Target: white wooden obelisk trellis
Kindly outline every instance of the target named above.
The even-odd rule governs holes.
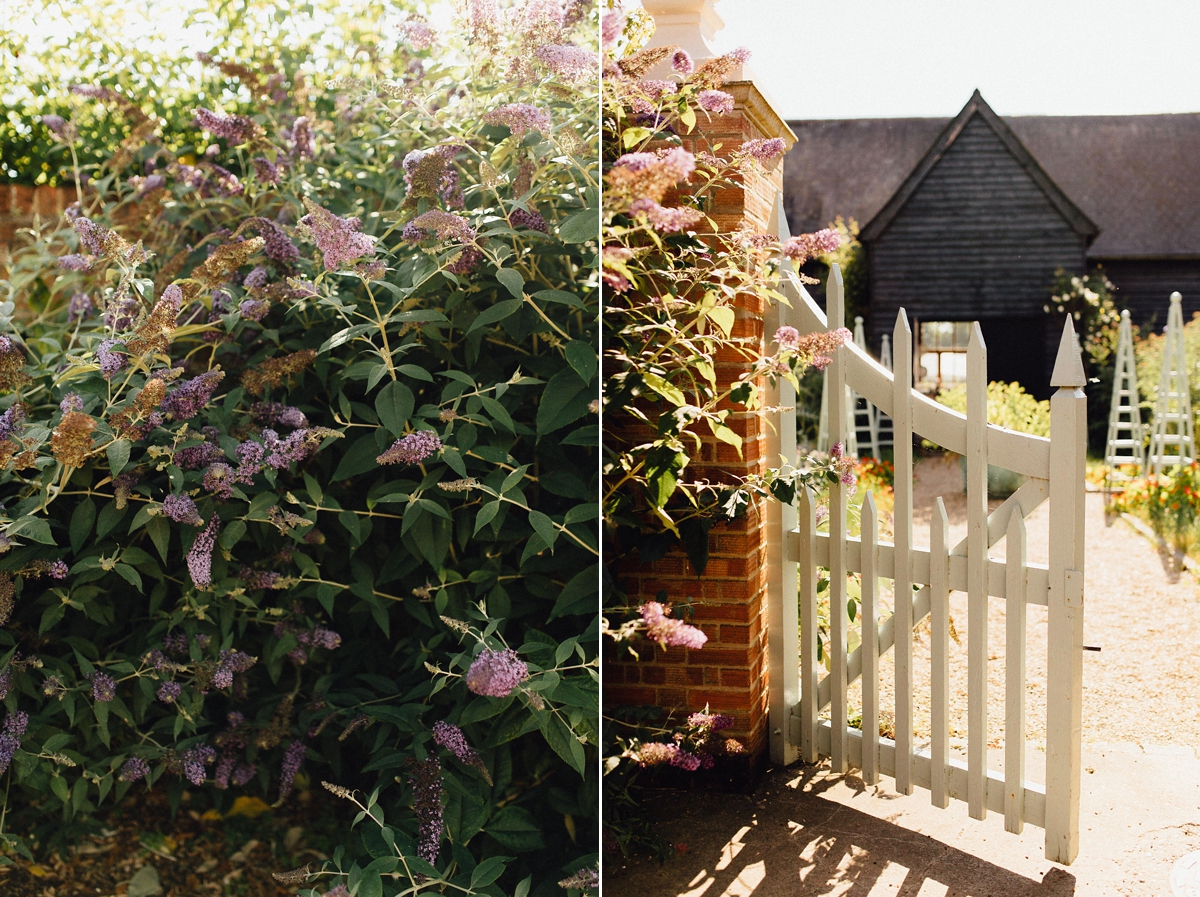
[[[858,448],[866,448],[868,457],[879,458],[878,421],[878,409],[864,397],[852,391],[854,431]],[[856,315],[853,339],[856,346],[867,353],[864,325],[864,318]]]
[[[878,447],[881,453],[884,448],[892,448],[894,443],[894,431],[892,419],[877,407],[876,411]],[[893,362],[890,335],[884,334],[881,340],[880,365],[890,372],[893,371]]]
[[[1125,310],[1121,313],[1105,459],[1107,470],[1105,486],[1109,490],[1113,484],[1127,481],[1131,476],[1141,476],[1145,463],[1145,442],[1140,409],[1136,367],[1132,342],[1132,331],[1129,311]]]
[[[828,452],[831,445],[829,419],[829,394],[828,390],[829,376],[828,371],[823,372],[821,405],[820,410],[817,443],[817,451]],[[858,457],[858,445],[852,412],[853,403],[850,387],[846,386],[846,398],[843,404],[845,411],[845,421],[840,430],[843,435],[842,439],[845,454],[850,457]]]
[[[1177,465],[1184,466],[1196,459],[1188,368],[1184,339],[1181,300],[1180,292],[1172,292],[1162,362],[1162,370],[1155,408],[1147,467],[1150,474],[1158,477]]]

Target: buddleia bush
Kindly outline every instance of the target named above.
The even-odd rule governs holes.
[[[193,109],[198,161],[177,159],[149,128],[132,153],[142,173],[127,177],[124,156],[90,169],[90,187],[55,227],[26,233],[0,289],[0,699],[0,769],[6,774],[5,839],[13,850],[52,845],[62,825],[155,788],[178,806],[185,788],[220,809],[244,793],[278,804],[319,783],[360,806],[354,833],[324,866],[280,874],[316,894],[478,893],[553,894],[592,883],[597,841],[597,232],[596,13],[586,4],[473,2],[444,34],[416,16],[402,22],[392,46],[335,83],[276,82],[274,98],[248,115]],[[96,103],[114,102],[109,91],[83,88]],[[226,67],[245,83],[256,71]]]

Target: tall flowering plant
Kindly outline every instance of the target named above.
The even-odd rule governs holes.
[[[710,527],[744,513],[757,499],[792,501],[798,487],[853,479],[851,461],[835,457],[803,464],[793,458],[761,475],[712,482],[690,473],[689,466],[707,438],[741,451],[742,439],[730,424],[732,414],[765,414],[765,386],[782,379],[794,384],[809,366],[823,367],[850,335],[846,330],[808,335],[783,326],[762,345],[737,333],[735,307],[751,295],[768,303],[783,300],[776,288],[784,260],[797,265],[840,247],[841,236],[831,229],[781,240],[742,226],[734,230],[722,229],[708,214],[717,191],[741,189],[745,178],[780,159],[785,147],[782,138],[750,140],[730,153],[714,145],[685,145],[683,137],[703,133],[702,121],[734,111],[734,97],[720,89],[726,77],[749,57],[744,49],[697,64],[679,47],[660,47],[627,52],[626,20],[619,3],[609,10],[602,28],[605,53],[603,84],[604,174],[601,274],[604,286],[604,410],[603,509],[609,559],[604,624],[613,651],[637,648],[642,639],[663,647],[702,649],[706,635],[685,621],[667,593],[634,607],[621,591],[617,567],[637,550],[645,560],[681,543],[698,572],[705,570]],[[625,811],[637,805],[630,790],[638,769],[664,761],[690,771],[705,765],[681,748],[689,727],[675,730],[669,743],[657,740],[672,730],[659,724],[649,727],[646,715],[628,708],[606,720],[606,836],[620,849],[642,839]],[[740,358],[743,370],[733,379],[721,374],[720,363]],[[648,78],[654,67],[670,69],[667,78]]]
[[[151,129],[135,149],[136,176],[122,157],[88,169],[90,186],[62,220],[27,234],[0,289],[0,597],[0,773],[7,775],[1,835],[19,852],[71,836],[69,823],[148,788],[165,789],[177,805],[186,789],[218,808],[245,792],[283,804],[317,781],[358,807],[362,832],[321,867],[279,873],[308,894],[523,893],[592,889],[597,851],[597,326],[596,223],[599,201],[595,12],[587,3],[471,1],[448,33],[408,15],[352,77],[324,83],[285,76],[270,100],[236,112],[208,104],[191,110],[196,156],[180,157]],[[210,55],[201,60],[229,74],[231,95],[259,73]]]

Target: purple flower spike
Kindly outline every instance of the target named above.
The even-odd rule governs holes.
[[[323,259],[326,270],[335,270],[344,264],[366,256],[374,256],[376,250],[373,237],[360,233],[361,221],[357,217],[342,218],[314,203],[305,196],[304,203],[309,212],[298,223],[308,227],[318,248],[323,252]]]
[[[306,745],[301,741],[297,740],[292,742],[285,750],[284,758],[282,763],[280,777],[280,795],[279,800],[283,801],[291,792],[294,779],[301,766],[306,754]]]
[[[100,672],[94,672],[88,675],[92,682],[93,694],[95,700],[102,703],[112,701],[115,696],[116,683],[114,679],[107,674]]]
[[[202,526],[203,522],[193,499],[186,495],[173,495],[164,497],[162,508],[164,515],[175,522]]]
[[[383,465],[400,463],[409,464],[416,464],[437,453],[443,446],[439,437],[434,431],[422,430],[407,435],[399,439],[381,455],[376,458],[377,463]]]
[[[192,581],[198,589],[206,590],[211,587],[211,570],[212,554],[220,521],[219,515],[214,514],[208,525],[196,539],[187,556],[187,564]]]
[[[157,697],[159,701],[168,704],[173,703],[180,695],[182,690],[180,683],[173,681],[162,682],[157,691]]]
[[[134,756],[128,759],[123,765],[118,775],[118,780],[126,782],[135,782],[145,778],[150,772],[150,767],[144,758]]]

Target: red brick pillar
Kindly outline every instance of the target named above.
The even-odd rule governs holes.
[[[681,550],[650,564],[627,563],[620,571],[630,603],[643,603],[663,592],[686,620],[683,606],[690,602],[695,610],[691,621],[709,637],[703,649],[670,648],[663,650],[650,643],[639,644],[640,661],[607,659],[604,669],[604,702],[609,707],[621,704],[655,705],[674,714],[677,721],[708,706],[711,712],[729,715],[736,721],[727,734],[742,741],[752,769],[765,761],[767,750],[767,637],[765,504],[758,502],[732,523],[715,526],[710,533],[710,559],[701,577]],[[684,139],[684,147],[695,152],[720,144],[719,154],[726,157],[748,140],[782,137],[789,149],[796,137],[752,81],[728,82],[722,89],[735,97],[734,112],[699,121],[695,132]],[[742,227],[756,233],[773,232],[775,203],[782,186],[782,157],[747,177],[741,187],[719,191],[709,212],[723,233]],[[700,457],[694,457],[686,472],[689,477],[719,482],[766,471],[765,427],[760,415],[734,412],[726,423],[743,439],[742,453],[705,435]],[[750,338],[766,351],[762,300],[746,295],[739,300],[733,336]],[[723,389],[748,368],[741,356],[731,352],[717,358],[717,374]]]

